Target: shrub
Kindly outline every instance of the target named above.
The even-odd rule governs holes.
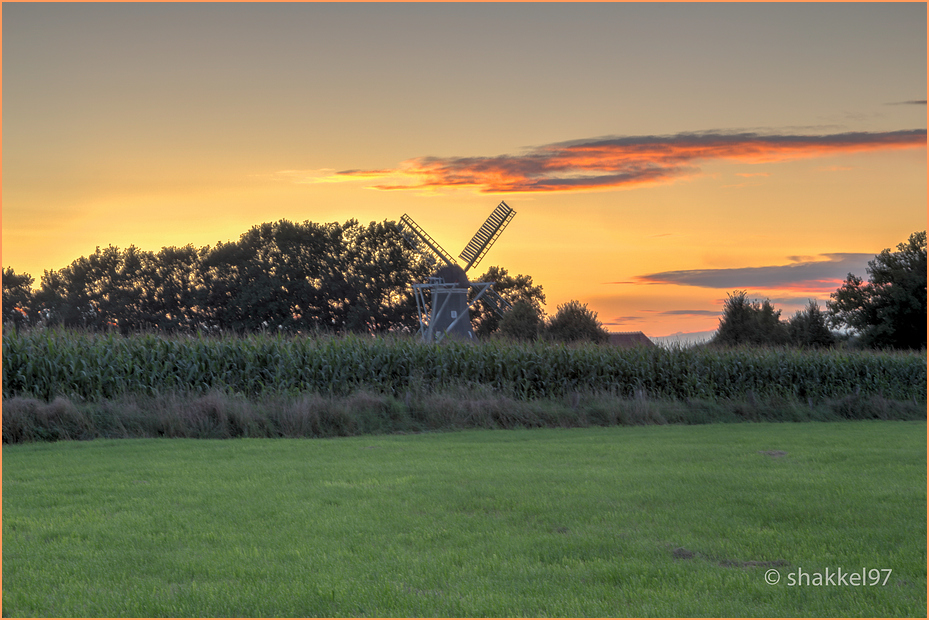
[[[925,349],[927,342],[927,241],[926,230],[912,234],[907,242],[898,244],[896,253],[886,249],[868,263],[869,280],[865,282],[850,272],[844,284],[832,294],[827,306],[831,324],[836,327],[845,326],[857,334],[863,346],[876,348]]]
[[[820,348],[833,346],[837,340],[836,336],[827,327],[825,315],[820,310],[818,304],[811,299],[806,310],[797,312],[789,321],[788,328],[791,344],[796,346]]]
[[[769,299],[762,302],[748,300],[747,292],[743,290],[728,295],[713,344],[732,346],[743,345],[786,345],[790,337],[787,328],[780,320],[780,310],[775,310]]]
[[[505,337],[519,341],[528,341],[535,340],[538,336],[542,327],[542,320],[540,312],[529,302],[525,300],[519,300],[513,306],[500,320],[500,333]]]
[[[546,325],[545,332],[549,339],[566,343],[585,341],[597,343],[606,343],[609,339],[609,335],[597,318],[597,313],[588,309],[586,304],[582,304],[578,301],[573,300],[559,306],[556,313]]]

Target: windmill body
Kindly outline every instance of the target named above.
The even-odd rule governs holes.
[[[478,282],[470,283],[467,278],[467,271],[478,264],[516,214],[505,202],[501,202],[477,232],[459,256],[466,263],[463,267],[405,213],[397,226],[410,245],[432,263],[437,270],[428,282],[414,285],[420,317],[420,334],[428,341],[440,340],[448,335],[469,340],[475,339],[469,316],[469,308],[480,299],[484,299],[495,311],[501,314],[511,305],[492,289],[493,283]],[[478,294],[469,303],[468,294],[473,287]]]
[[[469,340],[475,338],[469,316],[468,294],[470,287],[465,271],[457,265],[450,266],[446,265],[438,270],[434,277],[440,279],[443,283],[455,285],[448,287],[440,287],[432,292],[432,305],[436,312],[431,318],[430,325],[434,333],[451,335]]]

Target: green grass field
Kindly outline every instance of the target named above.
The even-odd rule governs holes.
[[[926,616],[926,422],[852,421],[796,424],[738,424],[489,431],[328,439],[108,440],[13,445],[3,448],[3,616]],[[892,569],[885,585],[789,585],[790,575],[860,571]],[[776,586],[765,582],[774,569],[781,575]]]

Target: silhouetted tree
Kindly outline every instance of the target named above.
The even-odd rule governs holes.
[[[169,332],[194,330],[202,318],[201,299],[204,295],[203,284],[201,280],[201,264],[202,252],[192,245],[181,247],[163,247],[152,259],[150,276],[154,289],[145,292],[149,297],[150,311],[152,315],[152,321],[158,328]]]
[[[345,274],[341,262],[341,225],[306,222],[298,225],[283,219],[278,222],[258,225],[243,233],[238,241],[221,243],[203,252],[201,274],[205,323],[211,327],[240,331],[258,330],[264,327],[331,329],[339,324],[347,305]]]
[[[5,267],[2,272],[2,317],[3,325],[15,325],[19,327],[27,325],[36,320],[36,313],[32,288],[34,280],[29,274],[18,274],[10,267]]]
[[[48,271],[43,275],[41,288],[36,294],[36,301],[40,310],[51,324],[92,329],[118,329],[124,332],[158,326],[158,309],[153,298],[156,291],[154,272],[155,261],[154,254],[131,246],[122,251],[112,245],[104,249],[98,248],[89,256],[79,258],[67,267],[56,272]]]
[[[423,281],[432,273],[429,265],[404,243],[393,222],[372,222],[365,226],[352,219],[343,224],[281,221],[253,226],[236,240],[205,247],[165,247],[155,254],[132,246],[123,250],[110,245],[55,271],[46,271],[32,304],[52,324],[92,329],[188,331],[200,329],[244,332],[264,329],[384,332],[394,330],[415,330],[418,320],[412,284]],[[511,300],[526,299],[538,308],[544,297],[528,276],[509,277],[503,269],[495,268],[504,294]],[[4,272],[4,312],[13,312],[25,290],[16,293],[21,278],[10,270]]]
[[[796,346],[817,348],[830,347],[836,343],[836,336],[828,328],[825,315],[814,300],[810,300],[806,309],[798,312],[788,321],[788,330],[791,344]]]
[[[366,227],[350,220],[343,229],[343,261],[345,265],[348,303],[344,319],[344,328],[349,331],[372,332],[385,332],[391,330],[415,330],[418,326],[416,303],[411,284],[425,280],[431,272],[431,266],[404,244],[402,236],[393,222],[371,222]]]
[[[731,346],[747,344],[752,345],[786,345],[789,340],[789,334],[786,326],[780,320],[780,310],[776,310],[768,299],[761,302],[748,300],[747,291],[737,291],[729,295],[724,305],[723,314],[719,321],[719,327],[712,341],[713,344]]]
[[[506,269],[498,266],[492,266],[483,274],[472,281],[479,282],[494,282],[493,289],[502,297],[514,305],[521,300],[529,304],[541,318],[544,314],[542,306],[545,302],[545,297],[541,285],[534,285],[531,276],[521,274],[514,276],[509,275]],[[479,337],[485,337],[494,332],[500,327],[501,317],[488,305],[479,300],[471,312],[471,318],[475,333]]]
[[[582,304],[578,301],[573,300],[559,306],[556,312],[547,323],[545,327],[545,336],[553,340],[568,343],[582,341],[587,341],[597,343],[606,343],[609,339],[609,334],[602,326],[595,312],[588,309],[586,304]]]
[[[100,329],[106,325],[106,320],[100,307],[99,301],[104,285],[99,280],[99,264],[103,259],[103,253],[98,246],[94,255],[78,258],[68,266],[57,271],[46,270],[42,276],[40,289],[36,294],[36,300],[41,312],[49,324],[92,329]]]
[[[867,264],[869,279],[867,283],[850,272],[841,288],[831,295],[831,300],[827,305],[830,323],[835,327],[846,327],[859,336],[861,345],[871,347],[905,349],[925,348],[927,343],[927,242],[926,231],[913,233],[905,243],[898,244],[896,253],[887,248]]]
[[[349,331],[382,332],[395,329],[415,329],[418,320],[411,284],[425,279],[430,272],[427,264],[404,244],[393,222],[373,222],[363,226],[355,220],[339,223],[320,224],[309,222],[298,224],[283,220],[253,227],[234,242],[221,243],[204,253],[201,277],[207,322],[220,328],[240,331],[279,326],[283,329],[323,329],[336,332]]]
[[[535,340],[539,335],[543,326],[543,321],[540,310],[529,301],[525,299],[520,299],[513,304],[512,308],[501,317],[499,324],[499,332],[501,336],[520,341],[528,341]]]

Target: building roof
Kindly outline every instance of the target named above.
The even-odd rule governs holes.
[[[609,343],[615,346],[627,347],[644,346],[656,346],[645,334],[640,332],[631,332],[611,333]]]

